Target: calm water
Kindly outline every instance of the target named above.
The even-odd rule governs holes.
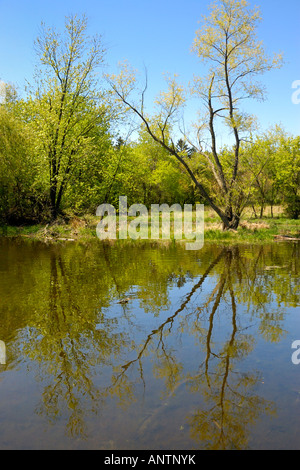
[[[271,245],[223,247],[218,245],[206,245],[201,251],[189,252],[179,245],[159,247],[149,244],[103,244],[97,241],[89,244],[65,243],[47,245],[42,243],[0,239],[0,378],[0,449],[149,449],[153,450],[232,449],[300,449],[300,365],[293,365],[291,346],[294,340],[300,340],[299,243],[275,243]]]

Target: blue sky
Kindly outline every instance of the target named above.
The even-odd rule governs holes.
[[[24,89],[25,79],[31,81],[36,59],[33,43],[39,33],[41,21],[52,27],[63,28],[65,15],[85,13],[89,20],[89,34],[100,33],[103,37],[107,50],[106,60],[110,71],[115,71],[118,62],[127,59],[134,67],[142,70],[146,65],[148,73],[150,99],[164,87],[163,72],[178,73],[180,81],[185,84],[196,74],[201,75],[202,65],[190,51],[201,15],[207,13],[207,7],[211,2],[207,0],[66,0],[0,0],[0,80],[13,83],[19,87],[20,93]],[[263,19],[258,31],[259,38],[264,42],[266,51],[270,54],[281,51],[284,53],[285,64],[281,70],[272,71],[262,78],[268,92],[267,99],[264,103],[248,102],[250,112],[257,114],[262,130],[276,124],[282,124],[288,132],[297,135],[300,131],[300,106],[292,103],[292,83],[300,78],[300,0],[295,0],[250,0],[251,5],[260,7]]]

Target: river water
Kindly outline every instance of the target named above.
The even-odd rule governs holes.
[[[153,244],[149,242],[58,242],[51,244],[34,241],[1,238],[0,243],[0,449],[97,449],[114,450],[147,449],[151,450],[240,449],[300,449],[300,355],[296,341],[300,341],[299,242],[278,242],[268,245],[223,246],[219,244],[205,244],[200,251],[188,251],[180,244]]]

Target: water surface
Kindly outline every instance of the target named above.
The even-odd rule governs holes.
[[[98,241],[84,244],[65,242],[49,245],[40,242],[0,239],[0,396],[0,449],[149,449],[153,450],[236,449],[300,449],[300,366],[292,363],[292,342],[300,339],[299,298],[299,243],[277,243],[260,246],[226,246],[207,244],[199,251],[186,251],[181,244],[160,246],[149,243],[103,243]]]

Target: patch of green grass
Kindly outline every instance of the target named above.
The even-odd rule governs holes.
[[[16,226],[5,225],[0,225],[0,236],[16,237],[17,236],[24,236],[28,235],[28,236],[37,234],[39,231],[43,226],[41,225]]]
[[[257,231],[253,231],[246,229],[241,228],[237,231],[225,231],[219,230],[209,229],[205,231],[204,240],[207,241],[212,241],[219,242],[217,241],[238,243],[241,242],[253,242],[270,241],[274,239],[274,233],[268,230],[264,229]]]

